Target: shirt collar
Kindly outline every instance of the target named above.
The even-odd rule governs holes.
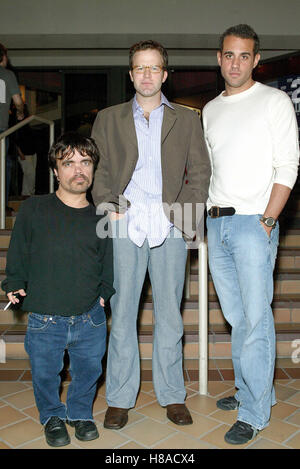
[[[171,109],[175,109],[174,108],[168,100],[161,91],[161,102],[159,107],[163,105],[165,105],[171,108]],[[139,111],[143,113],[142,107],[138,104],[137,99],[135,94],[133,101],[133,113]]]

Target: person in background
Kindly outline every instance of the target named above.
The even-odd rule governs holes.
[[[16,109],[17,120],[21,120],[24,118],[23,107],[23,103],[18,83],[15,74],[7,68],[8,62],[8,55],[6,47],[0,43],[0,134],[5,131],[8,127],[10,105],[12,99]],[[5,193],[6,201],[6,214],[10,216],[12,209],[8,205],[8,199],[10,183],[12,163],[8,153],[9,139],[6,138],[6,195]]]

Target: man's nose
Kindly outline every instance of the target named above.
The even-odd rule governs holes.
[[[80,164],[81,163],[77,163],[76,165],[75,163],[75,173],[77,174],[81,174],[82,172],[82,168]]]
[[[240,62],[239,58],[235,57],[234,59],[233,57],[232,64],[232,68],[239,68],[240,64]]]

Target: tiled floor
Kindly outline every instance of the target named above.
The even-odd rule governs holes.
[[[216,408],[216,400],[222,396],[232,395],[234,388],[233,381],[209,381],[209,394],[203,397],[198,394],[198,382],[185,383],[188,395],[187,403],[195,423],[190,426],[180,427],[173,424],[166,418],[166,411],[158,405],[154,394],[152,382],[143,382],[138,398],[135,409],[130,411],[128,424],[121,431],[111,431],[103,428],[103,421],[106,408],[105,395],[105,383],[99,388],[94,407],[94,415],[100,434],[100,438],[91,442],[81,442],[74,437],[74,428],[68,427],[71,437],[71,444],[61,449],[143,449],[147,448],[156,449],[233,449],[237,448],[260,449],[300,449],[300,379],[275,380],[276,391],[278,404],[273,408],[269,427],[259,433],[258,437],[246,445],[237,447],[226,444],[224,440],[224,434],[236,419],[236,412],[224,412]],[[38,414],[35,404],[31,381],[1,381],[0,386],[0,449],[50,449],[44,439],[43,429],[39,422]],[[63,384],[62,400],[65,399],[67,389],[69,382]]]

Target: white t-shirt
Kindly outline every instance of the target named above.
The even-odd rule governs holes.
[[[212,169],[207,206],[234,207],[237,214],[243,214],[247,215],[263,213],[268,203],[273,184],[278,183],[292,188],[296,181],[299,158],[299,147],[297,122],[292,102],[286,93],[277,89],[256,82],[253,86],[245,91],[234,95],[226,96],[222,93],[204,107],[203,114],[203,124],[205,137],[211,161]]]

